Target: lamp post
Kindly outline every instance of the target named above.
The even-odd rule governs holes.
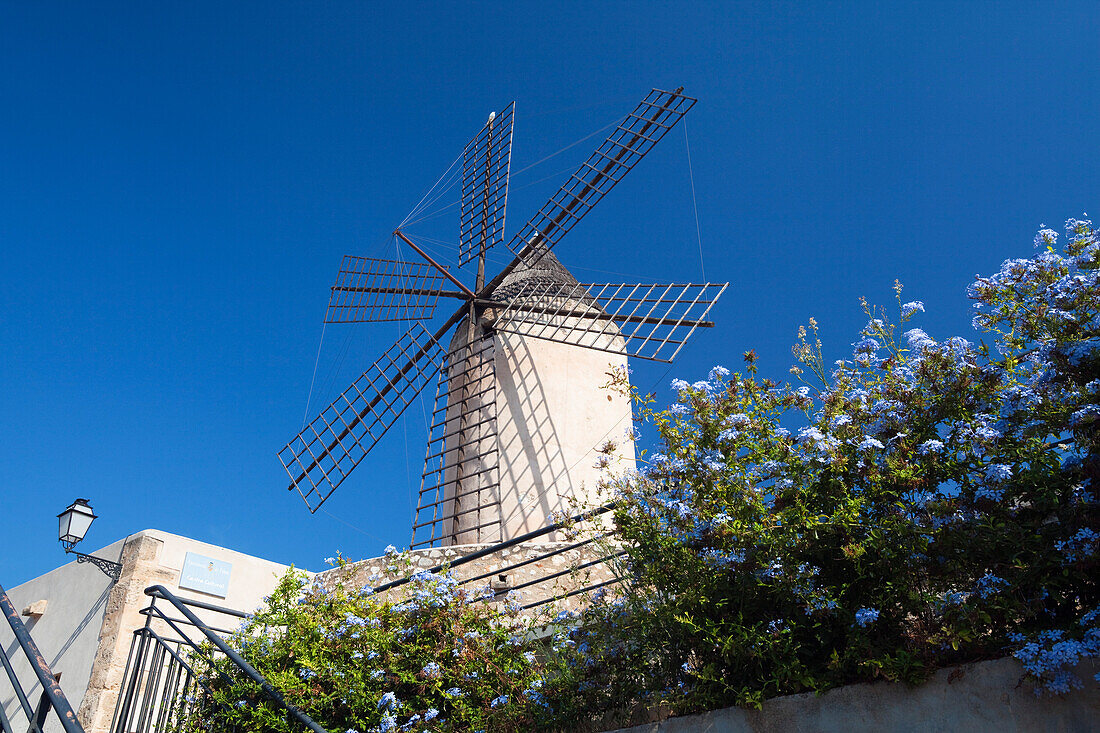
[[[76,544],[83,540],[93,520],[97,518],[87,500],[78,498],[58,516],[59,522],[59,540],[66,552],[75,555],[78,563],[90,562],[98,567],[116,583],[120,578],[122,567],[120,563],[78,552],[73,549]]]

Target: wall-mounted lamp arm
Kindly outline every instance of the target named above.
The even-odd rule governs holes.
[[[65,548],[66,553],[76,555],[78,563],[90,563],[96,566],[116,583],[120,580],[123,564],[92,555],[81,553],[74,550],[69,547]]]

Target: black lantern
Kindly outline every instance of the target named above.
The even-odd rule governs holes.
[[[59,522],[59,540],[67,551],[71,551],[76,544],[83,540],[93,520],[97,518],[86,499],[77,499],[58,516]]]
[[[121,573],[122,565],[116,562],[74,551],[73,547],[78,543],[83,540],[93,521],[96,517],[87,499],[77,499],[58,516],[59,524],[59,540],[66,552],[76,555],[78,564],[88,562],[97,566],[115,582],[119,580]]]

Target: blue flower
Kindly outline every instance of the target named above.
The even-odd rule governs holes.
[[[975,499],[987,499],[996,502],[1000,502],[1004,496],[1004,489],[995,489],[987,487],[980,487],[974,491]]]
[[[380,711],[397,709],[400,705],[401,701],[397,699],[394,692],[385,692],[377,705],[377,709]]]
[[[935,439],[930,439],[921,444],[918,448],[918,452],[924,455],[932,453],[941,453],[945,446],[942,441]]]
[[[1054,246],[1059,235],[1059,234],[1053,230],[1048,228],[1041,228],[1036,235],[1034,239],[1034,246],[1037,248],[1041,246]]]
[[[925,312],[925,308],[923,302],[919,301],[911,301],[901,306],[901,314],[903,318],[907,318],[917,311]]]
[[[829,426],[834,429],[852,423],[852,418],[846,414],[841,414],[832,418],[829,422]]]
[[[1100,534],[1090,528],[1082,528],[1068,540],[1057,542],[1055,547],[1066,556],[1067,562],[1075,562],[1096,554],[1100,540]]]
[[[490,705],[494,708],[507,704],[509,699],[507,695],[501,695],[491,701]]]
[[[987,573],[976,582],[974,591],[980,598],[985,599],[997,593],[1009,584],[1006,581],[994,575]]]
[[[1082,427],[1087,423],[1100,420],[1100,405],[1088,405],[1072,413],[1069,422],[1072,427]]]
[[[872,354],[882,348],[876,339],[870,337],[866,337],[852,345],[856,354]]]
[[[865,627],[877,620],[880,614],[880,613],[877,609],[869,608],[862,608],[857,610],[855,616],[856,623],[861,627]]]

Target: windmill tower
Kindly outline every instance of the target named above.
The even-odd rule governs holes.
[[[569,304],[571,314],[554,316],[546,313],[546,298],[528,291],[536,285],[566,294],[579,284],[552,253],[546,252],[533,264],[522,264],[503,280],[482,312],[472,343],[462,325],[456,330],[449,353],[455,355],[445,366],[447,379],[440,382],[414,530],[413,547],[422,545],[496,542],[544,527],[555,512],[565,512],[575,503],[590,504],[596,501],[595,491],[601,478],[634,467],[634,443],[624,439],[624,430],[632,425],[630,397],[603,388],[614,369],[626,369],[625,340],[614,325],[597,339],[601,349],[496,329],[495,324],[504,310],[541,314],[545,324],[565,331],[589,328],[607,315],[596,303],[580,297]],[[608,452],[596,454],[593,450],[606,446]]]
[[[714,326],[705,318],[727,284],[582,284],[553,256],[552,249],[695,104],[680,91],[651,91],[507,245],[516,257],[487,283],[486,252],[503,241],[515,103],[490,119],[464,150],[457,262],[461,266],[477,262],[472,290],[399,228],[393,234],[423,258],[421,263],[347,256],[333,288],[325,322],[412,320],[412,326],[342,394],[279,452],[280,460],[312,512],[316,511],[438,373],[437,389],[411,547],[497,542],[546,525],[550,514],[591,495],[602,472],[633,466],[633,444],[621,438],[631,423],[629,398],[601,389],[613,367],[625,368],[628,356],[670,362],[697,328]],[[432,319],[440,296],[460,300],[458,308],[432,333],[422,324]],[[596,451],[609,440],[619,446],[611,465],[598,460]]]

